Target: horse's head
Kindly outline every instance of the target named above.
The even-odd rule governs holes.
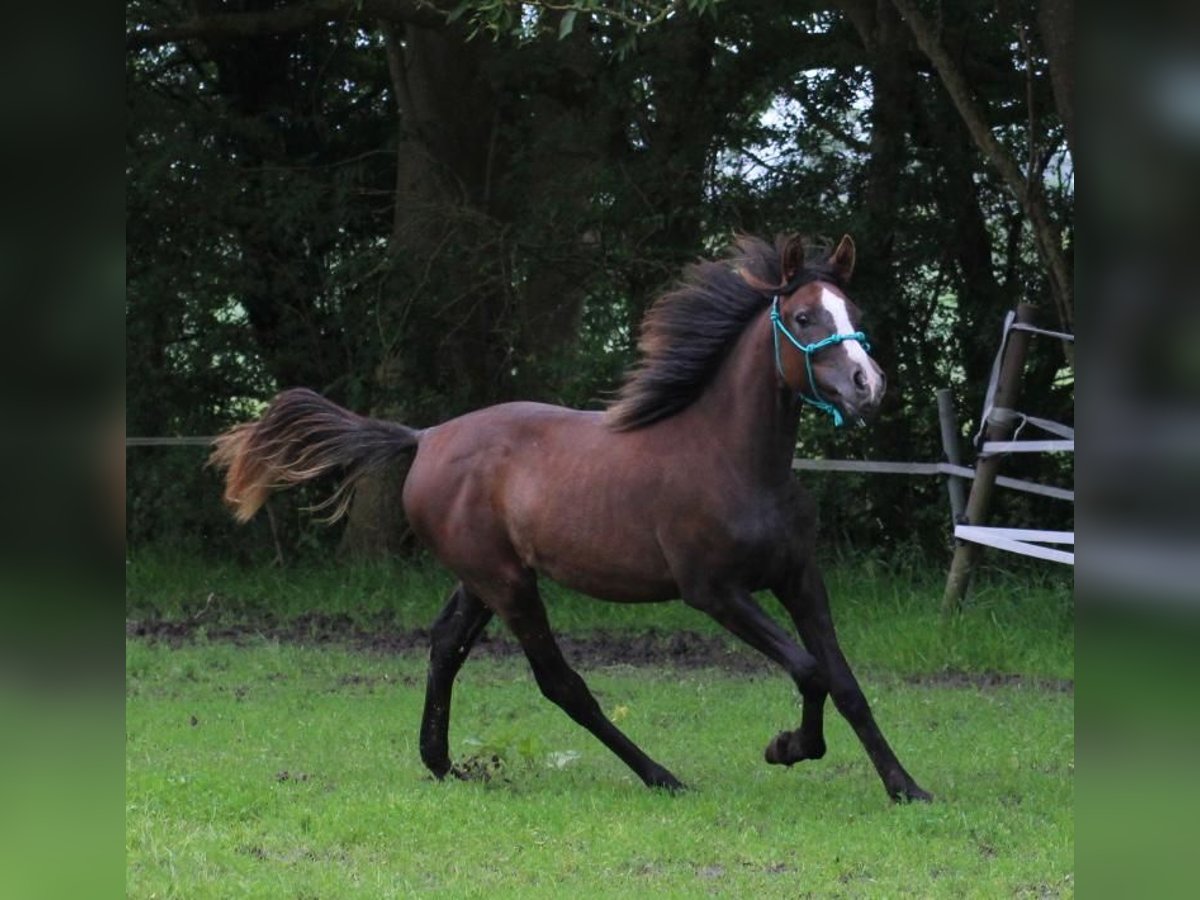
[[[887,385],[884,373],[869,355],[865,335],[858,330],[860,313],[840,287],[848,282],[854,268],[855,248],[850,236],[844,236],[828,259],[817,270],[825,269],[831,274],[827,281],[818,277],[803,281],[794,291],[775,297],[771,312],[776,363],[780,377],[790,390],[810,404],[830,412],[839,425],[843,415],[852,421],[867,419],[877,411]],[[794,240],[784,251],[783,274],[785,283],[793,282],[804,269],[803,245]]]

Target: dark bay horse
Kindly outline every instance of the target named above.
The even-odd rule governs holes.
[[[250,519],[271,490],[341,468],[347,474],[331,502],[335,517],[346,511],[355,479],[415,450],[401,502],[417,535],[460,580],[434,625],[420,742],[422,760],[439,779],[453,770],[447,748],[452,683],[478,635],[496,614],[521,643],[541,692],[620,757],[649,787],[681,788],[676,776],[647,755],[610,721],[556,644],[538,589],[539,574],[599,599],[622,602],[656,602],[680,598],[786,669],[804,698],[800,726],[773,737],[765,751],[766,762],[787,765],[824,756],[823,713],[827,695],[854,728],[892,799],[930,799],[899,762],[879,728],[837,641],[822,576],[814,559],[816,517],[813,503],[795,482],[790,468],[801,412],[809,404],[835,417],[859,420],[876,410],[886,383],[857,328],[858,311],[843,292],[854,265],[854,245],[848,238],[814,256],[801,239],[740,239],[724,260],[690,265],[679,285],[655,303],[642,326],[639,361],[606,411],[588,412],[534,403],[508,403],[477,411],[424,430],[358,416],[303,388],[278,394],[259,421],[238,426],[219,437],[212,461],[227,470],[225,498],[241,521]],[[751,595],[758,589],[771,589],[793,620],[803,647],[760,608]]]

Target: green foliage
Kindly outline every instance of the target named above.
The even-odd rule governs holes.
[[[617,2],[516,4],[505,0],[476,0],[454,7],[448,26],[399,41],[371,23],[338,22],[242,39],[168,43],[127,54],[127,404],[130,435],[210,434],[251,415],[276,389],[305,384],[353,408],[423,426],[489,403],[522,397],[594,407],[617,386],[648,304],[696,255],[716,253],[736,231],[855,234],[860,265],[852,288],[891,388],[882,419],[872,429],[835,431],[816,417],[806,417],[798,447],[800,455],[926,460],[941,458],[933,391],[951,387],[967,434],[974,427],[1003,312],[1022,299],[1050,307],[1047,283],[1017,201],[975,151],[954,109],[907,42],[875,41],[876,30],[820,3]],[[946,7],[939,20],[1010,153],[1042,164],[1048,205],[1072,240],[1073,175],[1043,60],[1015,53],[1014,29],[1029,10],[979,1]],[[234,553],[248,538],[222,523],[199,451],[131,450],[129,544],[157,541]],[[948,531],[943,485],[933,479],[817,477],[827,533],[861,546],[918,542],[925,552],[944,552]],[[1035,340],[1022,408],[1063,421],[1073,414],[1073,378],[1061,378],[1061,348]],[[284,502],[281,528],[250,531],[248,553],[328,554],[340,539],[296,513],[304,498]],[[1069,506],[1005,493],[996,519],[1010,524],[1069,525]],[[1024,456],[1008,473],[1062,484],[1073,477],[1069,460]],[[183,19],[171,6],[134,2],[129,8],[129,29]],[[394,80],[388,51],[407,75]]]
[[[555,2],[551,0],[465,0],[447,14],[447,20],[452,23],[462,20],[470,23],[470,37],[486,35],[495,40],[506,36],[529,40],[552,30],[560,41],[568,38],[575,29],[576,21],[581,14],[596,27],[612,30],[617,36],[612,45],[615,58],[622,59],[636,50],[638,37],[664,23],[669,16],[687,14],[715,17],[722,0],[593,0],[578,0],[574,2]]]

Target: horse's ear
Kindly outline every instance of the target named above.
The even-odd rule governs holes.
[[[827,262],[836,273],[840,281],[844,283],[849,282],[854,270],[856,252],[854,242],[848,234],[842,237],[833,253]]]
[[[787,240],[781,255],[782,263],[782,284],[788,284],[801,272],[805,265],[807,250],[807,241],[802,235],[794,235]]]

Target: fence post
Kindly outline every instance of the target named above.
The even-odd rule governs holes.
[[[962,465],[960,445],[960,434],[951,391],[945,387],[935,391],[943,450],[948,463],[958,466]],[[950,475],[947,484],[953,524],[957,524],[964,514],[965,504],[965,495],[962,480],[958,475]]]
[[[1008,335],[993,401],[994,408],[1013,408],[1018,394],[1030,336],[1028,331],[1012,330]],[[993,454],[976,459],[974,476],[964,515],[964,524],[985,525],[992,492],[1002,460],[1002,454]],[[947,579],[942,604],[943,616],[959,610],[968,589],[972,569],[980,548],[970,542],[958,540]],[[1014,427],[1012,417],[999,417],[984,423],[984,441],[1001,441],[1010,439]],[[1036,311],[1034,306],[1023,303],[1016,308],[1015,323],[1032,324]]]

